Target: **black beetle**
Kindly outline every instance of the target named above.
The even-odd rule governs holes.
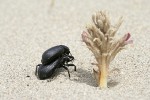
[[[42,64],[38,64],[36,67],[35,75],[40,79],[43,80],[51,77],[57,68],[61,68],[61,67],[67,70],[68,71],[69,79],[70,77],[70,73],[67,67],[65,66],[74,66],[75,68],[74,70],[76,71],[76,66],[73,64],[68,64],[68,62],[70,62],[74,60],[74,57],[72,55],[68,55],[70,54],[70,51],[68,47],[63,45],[58,45],[60,46],[56,46],[49,49],[44,52],[42,56]]]
[[[57,45],[59,46],[55,46],[45,51],[42,56],[42,60],[41,61],[43,65],[45,65],[49,64],[53,62],[57,59],[59,58],[57,57],[62,57],[64,55],[69,55],[70,53],[70,51],[68,47],[64,45]]]

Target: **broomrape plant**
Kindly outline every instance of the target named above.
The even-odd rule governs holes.
[[[108,15],[103,11],[97,11],[92,17],[92,23],[85,28],[87,28],[87,32],[85,31],[83,31],[82,35],[82,39],[85,44],[86,44],[88,49],[91,50],[94,55],[97,62],[97,63],[93,64],[97,66],[96,68],[93,68],[93,70],[95,77],[97,81],[98,86],[101,88],[107,88],[107,79],[109,66],[110,62],[114,59],[117,53],[123,49],[124,49],[124,46],[133,42],[132,40],[129,40],[130,36],[130,33],[125,34],[124,36],[117,40],[116,39],[115,37],[114,37],[117,31],[123,22],[122,17],[119,20],[116,25],[112,26],[109,19]]]

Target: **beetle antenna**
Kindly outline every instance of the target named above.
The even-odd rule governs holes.
[[[72,56],[71,52],[70,55]]]

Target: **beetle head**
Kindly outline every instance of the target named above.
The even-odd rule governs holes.
[[[72,56],[65,55],[67,56],[63,56],[63,59],[65,62],[69,62],[74,60],[74,57]]]

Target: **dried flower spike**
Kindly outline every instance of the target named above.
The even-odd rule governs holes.
[[[107,88],[107,82],[108,70],[110,62],[114,59],[117,53],[123,49],[124,49],[124,46],[128,44],[134,42],[131,40],[129,40],[130,36],[130,33],[125,34],[123,37],[118,40],[117,41],[114,37],[117,31],[122,23],[122,17],[121,17],[116,25],[112,26],[109,20],[109,18],[106,12],[100,11],[98,12],[92,16],[92,19],[93,23],[87,26],[87,32],[83,31],[82,35],[82,39],[85,43],[87,46],[89,50],[91,50],[94,55],[97,62],[96,66],[97,67],[93,68],[93,71],[97,81],[98,86],[101,88]]]

